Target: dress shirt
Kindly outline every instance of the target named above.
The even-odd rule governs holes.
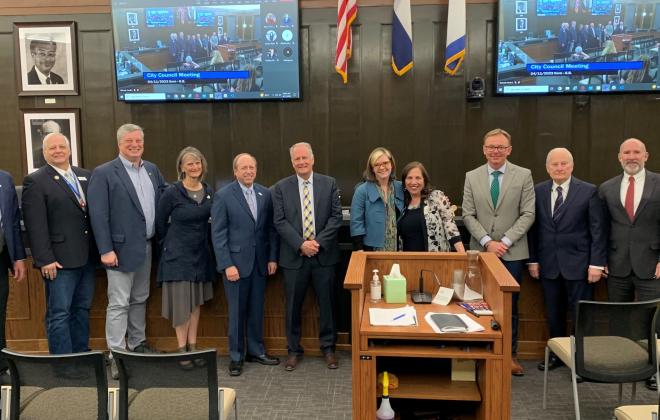
[[[34,67],[35,71],[42,85],[46,85],[47,83],[47,79],[49,76],[44,74],[41,72],[39,70],[35,65]],[[52,80],[51,78],[51,82],[52,84]]]
[[[149,176],[142,160],[138,164],[134,164],[119,154],[119,157],[123,164],[129,176],[137,194],[145,218],[146,226],[146,236],[147,240],[151,239],[154,235],[155,228],[154,224],[155,218],[155,194],[154,185]]]
[[[495,169],[488,165],[487,166],[489,177],[489,183],[488,181],[489,190],[495,177],[494,178],[493,172],[497,171],[501,172],[498,178],[500,190],[500,195],[502,192],[502,181],[506,172],[507,162],[505,162],[499,169]],[[480,243],[484,248],[488,242],[492,241],[492,238],[488,235],[486,235],[480,239]],[[512,247],[513,243],[510,239],[505,236],[500,240],[508,247]]]
[[[308,189],[311,203],[312,217],[312,224],[314,235],[316,238],[315,219],[314,199],[313,186],[313,174],[312,172],[307,180],[306,180],[297,175],[299,190],[299,194],[301,213],[301,218],[303,230],[301,233],[304,233],[305,220],[304,213],[304,209],[303,196],[304,198],[303,190],[305,182],[309,182]]]
[[[642,168],[637,174],[633,176],[635,180],[634,185],[634,212],[636,213],[638,207],[642,197],[645,181],[645,174],[646,170]],[[628,188],[629,184],[629,179],[630,175],[624,172],[621,184],[620,192],[620,196],[621,202],[625,209],[625,201]]]
[[[79,195],[79,199],[81,199],[86,203],[86,198],[83,190],[77,176],[73,171],[70,165],[66,171],[59,168],[55,166],[49,164],[53,169],[70,182],[75,179],[76,186],[78,190]]]
[[[554,215],[555,209],[555,204],[557,197],[557,186],[562,188],[563,205],[565,205],[567,199],[569,188],[571,178],[569,177],[565,182],[561,184],[557,184],[557,183],[553,181],[551,192],[551,215]]]

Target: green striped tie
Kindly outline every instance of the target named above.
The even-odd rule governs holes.
[[[499,171],[494,171],[492,172],[493,178],[493,180],[491,184],[490,191],[493,204],[493,207],[496,208],[497,206],[499,195],[500,187],[498,178],[503,173]]]

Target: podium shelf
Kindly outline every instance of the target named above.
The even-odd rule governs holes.
[[[396,389],[390,389],[389,394],[390,398],[395,399],[413,399],[436,400],[467,401],[471,401],[480,402],[482,398],[479,388],[476,382],[470,381],[451,381],[450,377],[443,375],[440,376],[421,373],[410,373],[402,372],[397,374],[399,381],[399,387]],[[381,397],[381,391],[377,394]]]

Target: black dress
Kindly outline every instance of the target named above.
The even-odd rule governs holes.
[[[428,242],[426,237],[425,220],[422,206],[411,209],[405,209],[403,214],[399,219],[397,223],[397,230],[402,246],[401,251],[417,251],[422,252],[427,251]]]

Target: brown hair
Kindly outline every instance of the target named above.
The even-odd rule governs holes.
[[[484,145],[486,140],[486,139],[493,136],[498,135],[502,135],[507,138],[510,147],[512,144],[511,135],[506,131],[502,129],[498,128],[491,130],[484,135],[483,140]]]
[[[405,187],[405,181],[408,174],[412,169],[417,168],[419,169],[421,173],[424,180],[424,187],[421,192],[421,197],[422,201],[428,197],[433,189],[433,188],[430,182],[430,178],[426,169],[423,164],[417,161],[409,162],[403,169],[401,178],[404,185],[404,202],[406,206],[408,205],[411,200],[411,196]]]
[[[177,166],[176,168],[179,180],[183,180],[185,177],[185,173],[181,170],[181,166],[184,158],[188,155],[192,155],[200,160],[202,165],[202,172],[200,178],[202,181],[207,171],[207,162],[204,156],[198,149],[194,147],[189,146],[182,149],[177,158]]]

